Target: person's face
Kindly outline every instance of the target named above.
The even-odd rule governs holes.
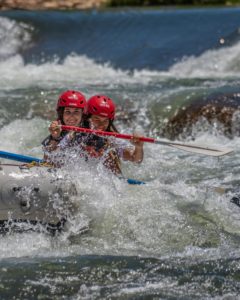
[[[105,117],[97,115],[92,115],[89,120],[90,122],[90,126],[92,129],[105,131],[108,127],[109,125],[109,121],[108,117]]]
[[[81,108],[65,107],[64,110],[63,116],[63,120],[65,124],[65,125],[70,126],[79,126],[81,122],[82,118],[82,110]]]

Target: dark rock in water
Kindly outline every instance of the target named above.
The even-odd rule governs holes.
[[[235,204],[240,207],[240,194],[236,194],[238,195],[233,196],[231,200],[229,201]]]
[[[184,107],[178,110],[178,112],[171,118],[163,129],[162,134],[169,139],[180,138],[194,137],[197,132],[202,131],[211,131],[223,134],[230,138],[240,135],[240,93],[235,93],[231,94],[212,95],[208,97],[194,100],[188,107]]]

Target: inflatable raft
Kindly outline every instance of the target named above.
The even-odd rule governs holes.
[[[0,231],[6,231],[10,228],[24,228],[18,225],[21,224],[33,225],[35,226],[40,224],[46,226],[44,227],[51,231],[61,230],[72,208],[69,200],[71,196],[76,195],[76,187],[69,181],[66,178],[60,170],[51,168],[34,166],[33,168],[26,165],[0,164]],[[33,226],[29,226],[29,228],[33,228]]]
[[[0,158],[20,162],[26,164],[12,164],[0,163],[0,231],[17,230],[23,231],[28,230],[39,230],[39,224],[42,231],[42,224],[48,231],[55,232],[62,229],[67,219],[71,218],[74,214],[76,208],[71,200],[77,195],[76,187],[68,177],[61,169],[48,166],[42,159],[4,151],[0,151]],[[141,181],[122,177],[121,179],[132,185],[141,185],[146,183]],[[88,227],[84,226],[80,232],[88,231]]]

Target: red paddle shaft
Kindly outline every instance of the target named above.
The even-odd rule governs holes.
[[[99,130],[95,130],[86,128],[71,126],[62,125],[61,128],[66,131],[74,131],[79,132],[90,133],[103,136],[112,136],[118,138],[129,140],[133,139],[134,137],[133,135],[123,134],[115,132],[107,132]],[[139,137],[139,140],[143,142],[155,143],[156,140],[154,138],[144,137]]]

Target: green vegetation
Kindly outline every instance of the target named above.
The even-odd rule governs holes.
[[[240,0],[109,0],[108,5],[109,6],[156,6],[161,5],[165,6],[172,5],[223,5],[240,5]]]

